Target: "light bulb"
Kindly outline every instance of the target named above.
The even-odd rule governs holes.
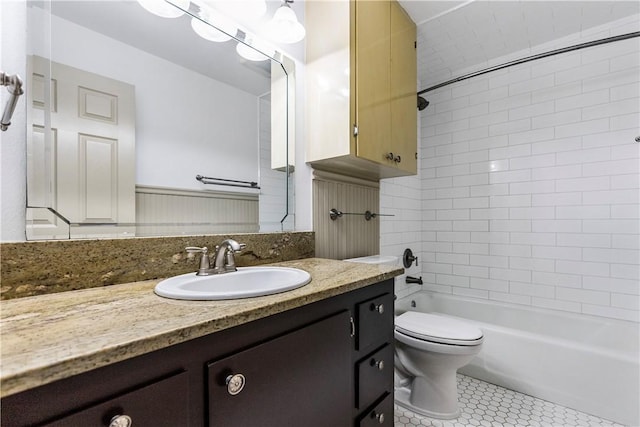
[[[225,42],[231,39],[231,35],[235,35],[237,31],[237,28],[225,18],[221,16],[216,16],[208,11],[204,10],[201,10],[200,15],[203,20],[209,22],[209,24],[197,18],[193,17],[191,21],[192,29],[201,37],[207,40],[215,42]]]
[[[306,32],[304,27],[299,22],[294,11],[290,7],[286,0],[276,11],[273,17],[267,25],[268,32],[274,40],[284,43],[296,43],[302,40],[305,36]]]
[[[171,0],[171,3],[164,0],[137,0],[142,7],[148,11],[158,16],[166,18],[175,18],[180,16],[185,12],[180,9],[188,9],[190,2],[189,0]]]
[[[250,38],[245,39],[245,43],[239,42],[236,47],[236,50],[239,55],[244,58],[251,61],[262,61],[269,60],[270,58],[275,52],[274,50],[268,47],[263,43],[258,40]]]

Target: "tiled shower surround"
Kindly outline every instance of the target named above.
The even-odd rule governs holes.
[[[426,290],[640,322],[640,289],[639,218],[640,144],[633,140],[640,135],[640,42],[634,38],[522,64],[450,85],[423,96],[431,103],[421,114],[420,165],[419,176],[386,180],[381,185],[381,210],[396,214],[395,218],[381,218],[381,253],[401,255],[404,247],[412,247],[422,263],[408,272],[422,275]],[[574,44],[639,30],[638,15],[507,58],[496,60],[495,64]],[[400,297],[417,290],[419,286],[406,287],[403,280],[397,291]]]

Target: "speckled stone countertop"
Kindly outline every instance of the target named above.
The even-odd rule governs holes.
[[[240,300],[214,301],[181,301],[162,298],[152,293],[158,279],[9,300],[0,302],[1,328],[0,370],[1,396],[6,396],[179,343],[367,286],[402,274],[402,268],[312,258],[275,264],[307,270],[311,275],[312,281],[303,287],[280,294]]]

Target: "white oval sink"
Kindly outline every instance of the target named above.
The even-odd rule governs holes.
[[[309,273],[300,269],[284,267],[259,267],[240,267],[234,272],[205,276],[198,276],[194,273],[189,273],[165,279],[157,284],[153,292],[160,296],[174,299],[189,300],[219,300],[254,297],[283,292],[298,288],[310,282],[311,278]]]

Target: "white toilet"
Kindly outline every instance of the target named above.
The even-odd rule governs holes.
[[[483,332],[473,324],[439,314],[425,313],[408,311],[395,318],[395,399],[396,403],[414,412],[434,418],[445,419],[457,418],[460,414],[456,378],[456,371],[470,362],[481,350],[483,339]]]

